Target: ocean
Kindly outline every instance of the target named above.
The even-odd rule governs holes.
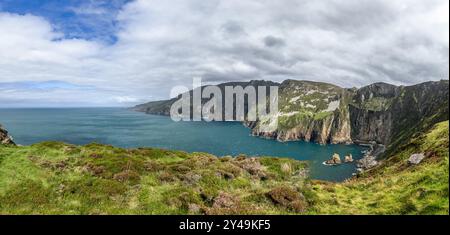
[[[73,144],[82,145],[94,142],[127,148],[146,147],[152,147],[193,152],[205,152],[220,156],[245,154],[249,156],[266,156],[287,157],[310,162],[311,178],[316,179],[334,181],[342,181],[352,176],[356,169],[356,163],[342,164],[338,166],[326,166],[321,164],[335,153],[339,153],[341,157],[352,153],[354,159],[360,159],[363,155],[364,147],[353,145],[321,145],[302,141],[282,142],[251,136],[250,130],[238,122],[174,122],[169,117],[149,115],[132,111],[122,108],[40,108],[38,109],[0,109],[0,122],[14,138],[16,144],[29,145],[44,141],[61,141]]]

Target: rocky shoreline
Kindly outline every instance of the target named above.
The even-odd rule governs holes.
[[[347,144],[354,144],[365,147],[370,148],[367,150],[365,150],[363,158],[356,160],[356,166],[357,166],[355,175],[362,173],[378,165],[379,163],[378,159],[386,150],[386,145],[380,144],[375,141],[367,141],[355,140],[350,143],[344,143]],[[323,162],[323,165],[330,166],[334,166],[339,165],[343,163],[349,163],[353,162],[353,158],[346,155],[344,161],[342,161],[333,155],[331,159]],[[287,140],[281,140],[277,137],[277,132],[265,133],[263,134],[259,133],[255,134],[256,133],[252,132],[252,136],[286,142]],[[257,122],[243,122],[244,126],[252,130],[255,126]],[[287,141],[308,141],[303,139],[298,138],[296,139],[289,140]]]
[[[384,145],[376,143],[375,141],[370,142],[362,141],[355,141],[355,145],[356,144],[360,146],[368,147],[369,149],[364,151],[364,157],[356,161],[356,166],[357,166],[355,175],[362,173],[378,165],[378,158],[386,151],[386,147]],[[343,162],[339,155],[335,153],[329,160],[323,162],[323,165],[330,166],[335,166],[340,165],[344,163],[351,163],[354,161],[352,155],[345,156]]]
[[[359,160],[357,160],[357,169],[356,169],[358,173],[361,173],[370,169],[378,165],[378,159],[386,150],[386,149],[385,145],[379,144],[374,141],[369,142],[359,141],[354,141],[356,145],[357,144],[361,146],[368,147],[370,149],[366,151],[363,158]]]

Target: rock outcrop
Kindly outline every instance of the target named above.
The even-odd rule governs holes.
[[[386,149],[385,145],[379,144],[378,144],[374,141],[373,141],[369,143],[358,143],[365,146],[369,146],[369,150],[365,153],[363,158],[357,161],[357,171],[359,172],[363,172],[371,169],[377,166],[379,163],[378,159],[379,159],[381,155],[385,153]]]
[[[14,145],[15,143],[13,142],[13,138],[10,136],[9,136],[7,131],[0,125],[0,144],[6,145],[10,144]]]
[[[325,161],[325,164],[328,165],[337,165],[342,163],[341,159],[340,158],[339,154],[337,154],[335,153],[330,160]]]
[[[346,163],[350,163],[354,161],[352,154],[350,154],[344,157],[344,162]]]

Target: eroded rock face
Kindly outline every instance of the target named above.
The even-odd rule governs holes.
[[[16,144],[13,141],[12,137],[8,135],[8,133],[0,124],[0,144]]]
[[[253,135],[276,139],[280,141],[284,141],[301,140],[323,144],[331,143],[335,144],[342,143],[351,143],[351,130],[348,103],[352,97],[353,91],[329,84],[316,82],[287,80],[279,86],[279,113],[269,118],[269,120],[260,120],[256,123],[249,125],[252,129]],[[266,131],[265,124],[276,122],[277,119],[278,124],[275,130]]]
[[[392,114],[388,111],[376,111],[359,108],[353,105],[349,105],[352,134],[352,138],[357,140],[368,141],[375,141],[379,143],[388,143],[391,138],[392,118]]]
[[[396,86],[384,83],[377,83],[358,89],[345,89],[328,84],[303,81],[293,81],[289,80],[282,83],[280,87],[280,112],[278,116],[279,124],[276,130],[268,132],[263,130],[258,123],[252,123],[251,127],[254,135],[276,139],[280,141],[301,140],[326,144],[349,143],[357,141],[372,141],[385,145],[397,145],[407,138],[419,128],[426,129],[428,125],[442,121],[448,120],[449,85],[447,80],[432,82],[428,82],[411,86]]]
[[[448,80],[433,82],[428,82],[411,86],[396,86],[384,83],[378,83],[359,89],[353,99],[349,106],[350,113],[352,140],[373,141],[386,145],[395,144],[399,143],[420,128],[428,128],[425,126],[442,121],[448,120],[449,85]]]

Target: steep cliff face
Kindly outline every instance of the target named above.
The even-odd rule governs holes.
[[[14,144],[13,140],[11,139],[13,138],[9,136],[7,131],[0,125],[0,144]]]
[[[377,83],[358,89],[353,97],[352,101],[349,105],[351,125],[352,130],[351,135],[353,140],[364,141],[375,141],[379,143],[387,143],[391,138],[392,120],[393,120],[390,108],[395,97],[398,96],[399,88],[396,86],[384,83]]]
[[[379,143],[387,143],[391,139],[391,135],[392,117],[391,113],[387,111],[376,111],[365,109],[360,108],[352,105],[349,105],[351,125],[351,135],[353,140],[361,141],[366,142],[375,141]]]
[[[382,144],[389,145],[395,145],[408,138],[416,132],[427,129],[436,123],[441,121],[448,120],[449,85],[448,80],[434,82],[428,82],[411,86],[397,86],[381,83],[376,83],[358,90],[349,105],[352,135],[352,140],[369,141],[375,141]]]
[[[286,80],[279,86],[279,113],[269,118],[269,120],[261,120],[252,126],[252,132],[254,135],[275,138],[281,141],[300,140],[315,142],[323,144],[330,143],[351,143],[350,117],[348,107],[348,103],[351,98],[353,91],[329,84],[316,82],[304,81]],[[264,129],[264,124],[276,121],[278,121],[277,129],[268,131]]]
[[[395,146],[403,141],[419,130],[424,130],[439,122],[449,119],[448,107],[449,93],[449,84],[448,80],[433,82],[428,82],[411,86],[396,86],[384,83],[377,83],[358,89],[346,89],[331,84],[307,81],[287,80],[280,84],[263,81],[254,81],[246,83],[226,83],[218,85],[223,92],[225,86],[279,86],[279,112],[254,122],[244,123],[251,129],[253,135],[276,139],[282,141],[301,140],[315,142],[323,144],[330,143],[349,143],[357,141],[370,142],[374,141],[380,144]],[[170,107],[177,99],[172,100],[152,102],[134,107],[135,110],[152,114],[169,115]]]

